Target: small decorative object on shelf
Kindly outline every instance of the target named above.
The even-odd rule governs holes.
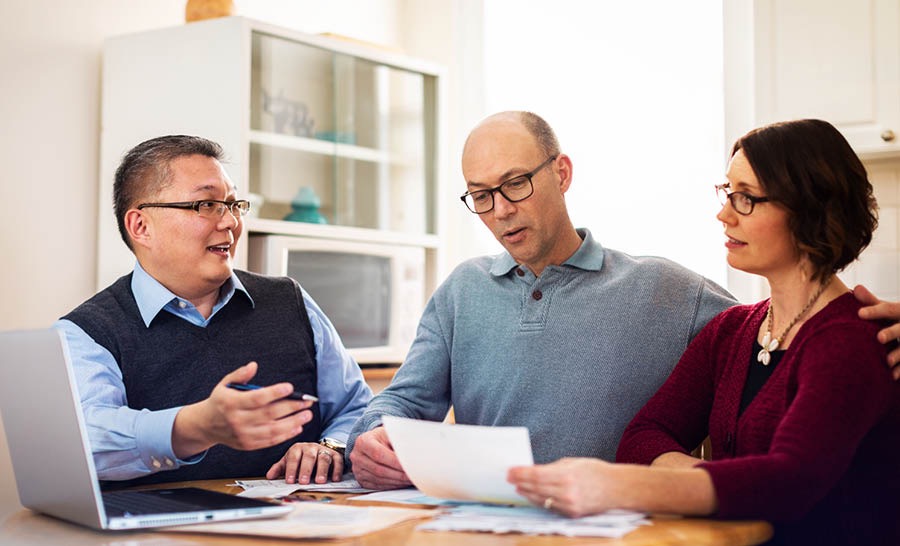
[[[319,212],[320,200],[312,188],[308,187],[301,187],[291,202],[292,212],[285,217],[284,220],[300,222],[323,224],[327,224],[327,219]]]
[[[234,15],[234,2],[231,0],[188,0],[186,4],[185,13],[185,18],[186,22],[191,22],[214,18],[223,17]]]
[[[356,144],[356,135],[352,132],[330,131],[319,131],[315,133],[315,138],[332,142],[347,144]]]
[[[315,120],[309,113],[307,105],[303,102],[290,100],[284,97],[284,91],[280,90],[277,96],[272,95],[262,88],[263,111],[273,117],[273,128],[275,132],[283,134],[290,134],[301,137],[312,137],[314,134]]]

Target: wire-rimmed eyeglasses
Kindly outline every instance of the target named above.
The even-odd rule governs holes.
[[[516,176],[492,188],[467,192],[460,197],[470,211],[477,214],[484,214],[494,209],[494,195],[497,191],[508,201],[512,203],[523,201],[533,194],[533,185],[532,178],[541,170],[557,158],[558,154],[550,157],[530,172]]]
[[[214,200],[198,200],[196,201],[175,202],[161,203],[144,203],[137,206],[138,211],[148,207],[161,208],[171,208],[178,209],[193,210],[203,217],[216,220],[223,217],[226,210],[236,217],[246,215],[250,209],[250,202],[247,200],[234,200],[230,201]]]
[[[756,197],[742,191],[730,191],[730,183],[723,183],[715,186],[718,197],[723,206],[729,201],[731,206],[738,214],[745,215],[749,215],[753,212],[755,204],[772,201],[769,197]]]

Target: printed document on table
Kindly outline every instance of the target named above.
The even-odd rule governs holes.
[[[296,503],[293,511],[281,518],[258,520],[243,520],[168,527],[160,530],[166,531],[276,537],[280,538],[307,539],[327,538],[334,539],[355,537],[383,529],[410,520],[432,517],[435,510],[385,507],[366,507],[348,506],[310,502]]]
[[[505,480],[510,467],[533,465],[533,459],[528,431],[526,427],[493,427],[453,424],[416,420],[384,415],[383,424],[390,441],[406,474],[417,488],[429,496],[454,500],[504,504],[528,504],[527,500],[516,492],[514,487]]]
[[[443,498],[438,498],[426,495],[416,488],[404,488],[406,489],[388,490],[379,491],[351,497],[347,500],[352,501],[368,502],[372,501],[387,502],[398,504],[427,505],[430,506],[457,506],[463,504],[471,504],[471,501],[456,501]]]
[[[622,510],[613,510],[597,515],[578,518],[569,518],[549,511],[534,507],[508,507],[477,505],[463,505],[454,508],[419,526],[418,530],[433,531],[457,531],[551,535],[619,538],[643,525],[651,524],[644,514]]]
[[[355,493],[367,493],[375,490],[363,488],[357,481],[351,473],[343,475],[341,482],[328,482],[321,484],[312,482],[308,484],[287,484],[284,479],[276,480],[267,480],[263,479],[253,480],[236,480],[235,483],[245,489],[239,496],[255,498],[281,498],[297,491]]]

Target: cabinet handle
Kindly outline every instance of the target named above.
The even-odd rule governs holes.
[[[881,139],[885,142],[891,142],[895,140],[896,137],[895,132],[889,129],[885,129],[881,134]]]

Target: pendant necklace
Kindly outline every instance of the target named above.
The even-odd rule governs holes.
[[[773,306],[771,300],[767,312],[767,329],[761,343],[762,349],[757,356],[757,360],[765,366],[768,366],[771,360],[771,352],[775,351],[791,329],[808,311],[821,295],[830,283],[833,277],[822,284],[819,289],[810,299],[806,305],[793,319],[778,337],[772,339],[772,332],[774,321],[774,315]]]

